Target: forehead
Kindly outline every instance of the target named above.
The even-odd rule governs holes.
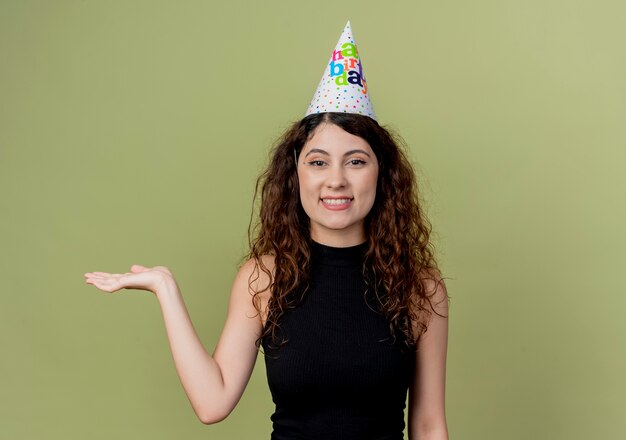
[[[303,147],[302,152],[306,154],[309,151],[313,149],[320,149],[332,154],[342,154],[346,151],[358,149],[362,149],[371,154],[374,153],[366,140],[358,136],[353,135],[347,132],[340,127],[336,125],[328,123],[322,123],[315,130],[312,137],[307,141]]]

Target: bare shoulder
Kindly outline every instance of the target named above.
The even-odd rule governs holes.
[[[274,256],[270,255],[264,255],[259,259],[251,258],[242,264],[237,274],[235,283],[246,286],[246,291],[253,305],[256,304],[261,313],[261,322],[264,327],[267,314],[267,306],[271,293],[270,286],[271,280],[266,270],[273,275],[274,274],[275,262]]]
[[[443,276],[435,269],[421,271],[420,277],[427,300],[423,301],[417,311],[416,318],[412,322],[414,331],[419,334],[423,331],[420,345],[429,344],[428,340],[438,339],[440,344],[444,344],[444,340],[447,340],[447,335],[449,312],[449,297],[446,285]]]
[[[265,269],[273,274],[275,265],[274,257],[270,255],[264,255],[259,259],[251,258],[242,264],[236,277],[248,280],[250,286],[253,290],[255,292],[263,293],[268,291],[270,279]]]
[[[432,269],[428,270],[423,270],[420,275],[420,278],[425,290],[426,294],[429,298],[432,306],[438,313],[443,314],[447,311],[449,303],[449,298],[446,286],[442,275],[436,269]]]
[[[412,320],[413,331],[417,334],[421,334],[424,331],[434,322],[441,320],[447,320],[448,314],[449,299],[447,289],[442,275],[435,269],[424,270],[420,272],[419,279],[423,286],[426,299],[422,297],[416,298],[411,302],[411,306],[414,310],[415,314]]]

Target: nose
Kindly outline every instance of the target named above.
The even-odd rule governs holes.
[[[326,181],[327,188],[342,188],[347,185],[347,181],[344,168],[340,164],[335,166],[329,167],[328,173]]]

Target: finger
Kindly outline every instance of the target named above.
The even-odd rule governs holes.
[[[90,283],[99,289],[110,293],[119,289],[114,289],[114,287],[106,280],[92,280]]]
[[[115,276],[111,274],[106,274],[104,275],[91,275],[86,278],[86,280],[91,281],[98,281],[103,282],[101,281],[119,280],[123,277],[121,276]]]
[[[115,274],[105,273],[92,273],[86,276],[89,276],[87,277],[104,278],[112,278],[116,276]]]
[[[124,277],[123,276],[119,277],[105,277],[101,278],[93,279],[93,285],[97,287],[102,290],[109,292],[113,292],[121,289],[126,286],[124,286]]]
[[[155,269],[163,271],[169,274],[171,274],[171,272],[168,267],[164,266],[156,266],[152,269]]]
[[[100,287],[107,280],[101,279],[89,279],[85,280],[85,283],[93,285],[97,287]]]

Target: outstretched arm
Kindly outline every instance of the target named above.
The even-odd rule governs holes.
[[[248,277],[254,263],[247,262],[238,273],[232,287],[226,322],[212,357],[208,354],[197,336],[184,304],[182,296],[174,280],[166,283],[164,288],[157,293],[165,323],[171,350],[179,377],[197,416],[205,424],[216,423],[226,418],[232,411],[240,399],[252,373],[257,356],[255,341],[261,330],[261,321],[253,307],[248,289]]]
[[[436,293],[432,296],[431,300],[433,307],[442,317],[433,312],[427,330],[421,337],[416,355],[416,359],[414,375],[409,391],[408,428],[409,440],[448,440],[448,434],[445,413],[445,385],[448,330],[448,299],[446,289],[443,280],[438,284]],[[426,280],[431,284],[426,286],[430,294],[435,287],[435,281]]]
[[[254,267],[254,261],[250,260],[242,266],[236,276],[231,292],[227,318],[225,325],[212,357],[205,349],[195,331],[177,283],[169,270],[165,267],[146,268],[142,266],[132,266],[132,273],[122,274],[111,274],[100,272],[85,273],[88,282],[103,290],[111,292],[124,288],[147,290],[152,291],[160,303],[170,347],[177,372],[185,391],[196,414],[203,423],[210,424],[221,421],[230,414],[240,399],[252,373],[257,355],[255,341],[261,330],[261,320],[253,306],[248,288],[248,278]]]

